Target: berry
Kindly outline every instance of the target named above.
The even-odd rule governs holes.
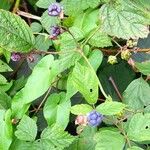
[[[121,53],[121,58],[124,60],[129,60],[130,56],[131,56],[131,52],[127,49],[128,50],[123,50]]]
[[[95,126],[96,127],[97,126],[101,123],[103,119],[103,115],[95,111],[90,112],[87,116],[87,120],[89,125],[91,126]]]
[[[115,56],[110,55],[108,58],[108,61],[107,62],[111,64],[112,64],[112,65],[117,63],[117,57]]]
[[[76,126],[77,125],[81,125],[86,126],[87,122],[87,116],[83,115],[78,115],[75,121]]]
[[[51,33],[50,33],[52,38],[54,38],[61,34],[61,28],[57,26],[52,26],[51,29]]]
[[[132,48],[136,46],[137,46],[137,40],[130,39],[126,41],[128,42],[126,44],[128,48]]]
[[[21,55],[18,53],[12,53],[11,58],[12,61],[16,61],[15,62],[20,60],[21,59]]]
[[[59,3],[52,3],[48,8],[48,14],[51,16],[59,16],[62,11],[62,8]]]

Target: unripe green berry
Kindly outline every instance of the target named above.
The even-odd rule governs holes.
[[[132,48],[136,46],[137,46],[137,40],[135,40],[129,39],[126,44],[128,48]]]
[[[118,61],[117,62],[117,57],[115,56],[110,55],[108,58],[108,61],[107,62],[113,65],[114,63],[115,65]]]
[[[129,60],[130,56],[131,56],[131,52],[127,49],[128,50],[123,50],[121,53],[121,58],[124,60]]]

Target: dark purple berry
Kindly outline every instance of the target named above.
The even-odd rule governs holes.
[[[48,8],[48,14],[51,16],[59,16],[62,10],[62,8],[59,3],[52,3]]]
[[[21,59],[21,55],[18,53],[12,53],[11,58],[12,61],[19,61]]]
[[[50,33],[52,37],[56,37],[61,34],[61,28],[57,26],[52,26],[51,29],[51,33]]]
[[[103,119],[103,115],[95,111],[93,111],[89,113],[87,117],[88,124],[91,126],[95,126],[95,127],[99,125],[102,121]]]

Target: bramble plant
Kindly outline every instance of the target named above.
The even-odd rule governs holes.
[[[1,57],[0,62],[0,144],[0,150],[150,150],[150,65],[150,37],[149,33],[150,17],[150,0],[62,0],[58,1],[52,0],[14,1],[4,0],[0,0],[0,53]]]

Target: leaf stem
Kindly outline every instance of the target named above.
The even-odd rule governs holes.
[[[21,0],[16,0],[15,5],[12,12],[15,13],[16,13],[19,7],[20,1]]]

